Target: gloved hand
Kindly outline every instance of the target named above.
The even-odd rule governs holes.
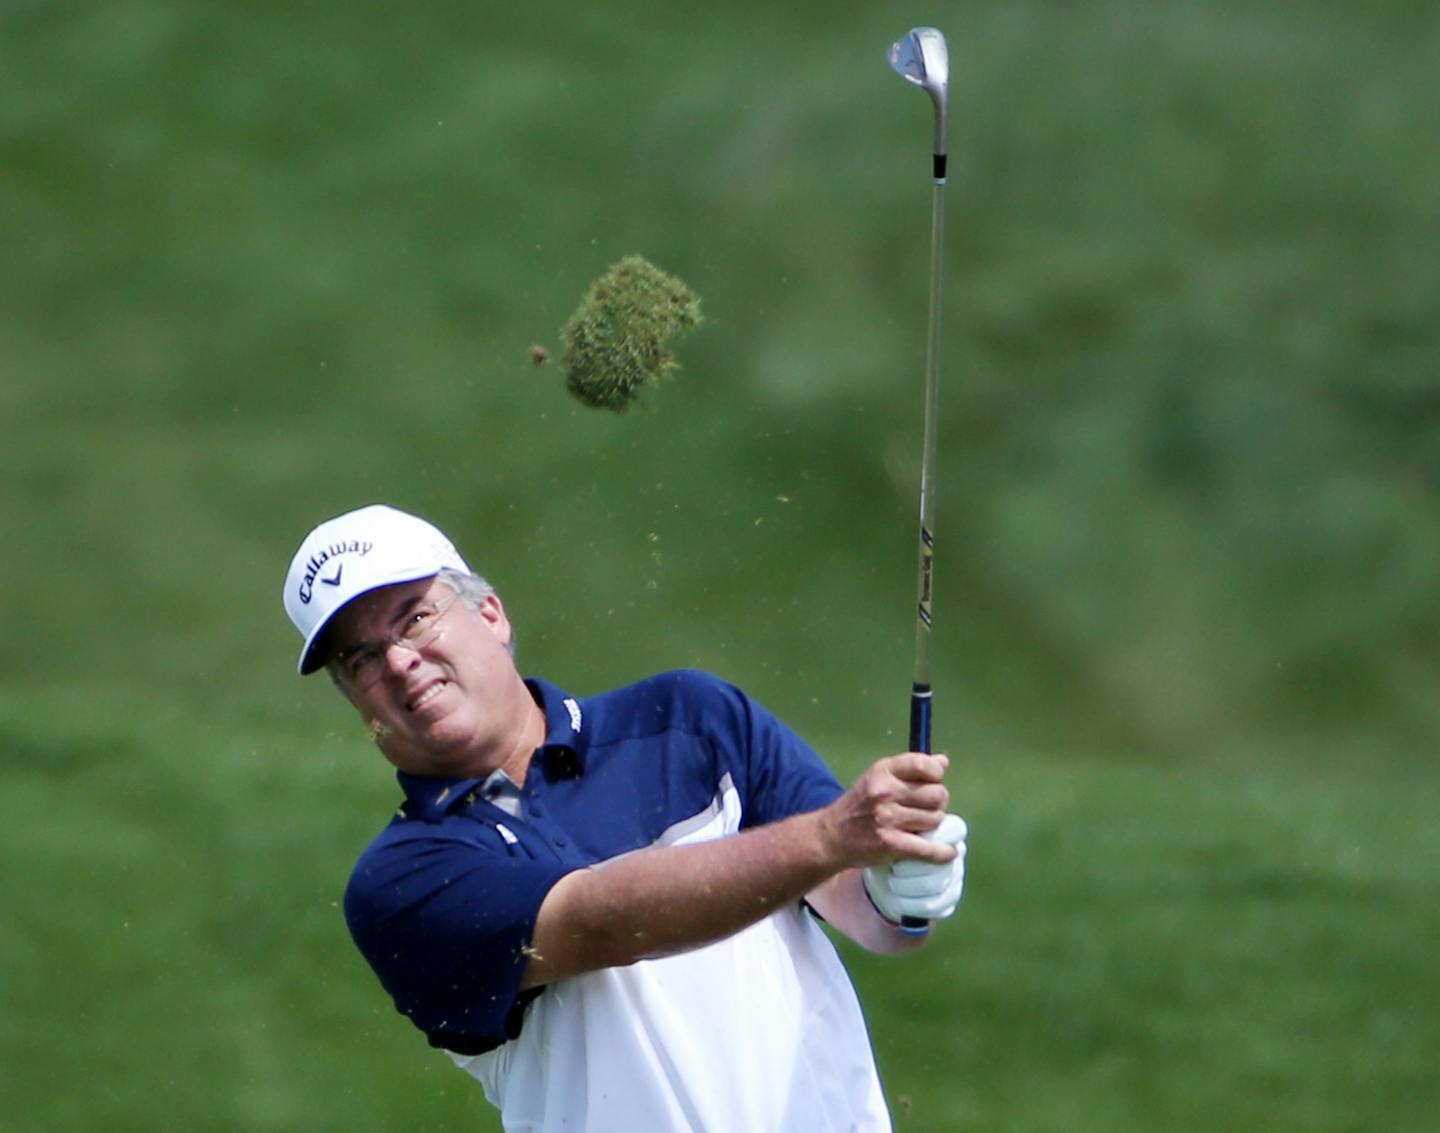
[[[902,860],[887,866],[868,867],[863,873],[864,887],[876,909],[887,920],[898,925],[905,916],[929,921],[945,919],[953,915],[963,893],[967,824],[956,814],[947,814],[938,827],[925,835],[928,839],[955,846],[957,854],[950,862],[939,864],[910,859]]]

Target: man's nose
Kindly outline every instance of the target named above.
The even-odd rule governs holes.
[[[387,642],[384,652],[384,659],[388,671],[397,675],[402,675],[419,662],[420,656],[419,650],[413,645],[398,641]]]

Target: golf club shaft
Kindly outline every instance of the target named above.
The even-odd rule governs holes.
[[[928,753],[932,750],[931,726],[933,697],[930,656],[931,652],[937,433],[938,425],[939,362],[945,169],[943,153],[935,159],[932,209],[930,291],[921,472],[919,549],[914,668],[910,704],[909,750]],[[900,929],[908,935],[922,935],[929,930],[929,922],[921,918],[904,917]]]
[[[933,619],[932,612],[939,376],[939,355],[944,182],[938,179],[933,186],[929,322],[925,390],[924,426],[921,468],[919,547],[915,647],[911,704],[910,751],[931,752],[931,706],[933,698],[931,679],[930,649]]]

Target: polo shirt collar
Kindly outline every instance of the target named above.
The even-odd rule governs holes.
[[[397,771],[397,778],[406,796],[400,812],[406,818],[417,818],[430,823],[438,822],[482,784],[482,779],[472,778],[455,780],[418,777],[403,771]]]
[[[546,740],[535,757],[562,763],[573,760],[576,772],[583,772],[585,759],[584,716],[579,701],[551,683],[539,678],[528,678],[525,682],[546,720]],[[430,823],[437,822],[484,785],[485,780],[479,778],[441,779],[419,777],[397,770],[397,778],[406,796],[401,812],[406,818],[417,818]]]
[[[583,708],[579,701],[554,684],[539,678],[527,678],[525,682],[546,717],[547,733],[541,751],[553,755],[567,755],[574,760],[577,771],[583,772],[588,744]]]

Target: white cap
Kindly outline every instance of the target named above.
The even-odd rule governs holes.
[[[365,593],[381,587],[430,577],[447,567],[466,573],[472,572],[448,538],[429,522],[391,507],[377,504],[357,509],[319,524],[304,540],[294,555],[287,575],[283,597],[286,611],[304,639],[297,669],[303,676],[322,667],[312,650],[328,623],[345,604]]]

